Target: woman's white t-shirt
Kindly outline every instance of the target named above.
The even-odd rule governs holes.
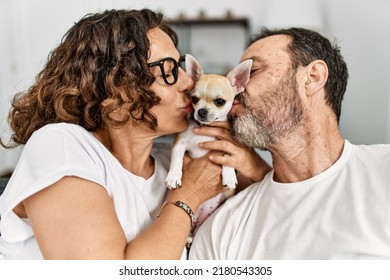
[[[168,145],[161,143],[155,144],[152,153],[155,163],[155,170],[153,175],[146,180],[127,171],[119,162],[90,132],[79,126],[71,124],[61,123],[47,125],[34,133],[26,144],[16,168],[3,194],[0,198],[0,213],[1,217],[0,226],[0,255],[6,259],[39,259],[43,258],[28,219],[20,218],[12,211],[18,204],[28,197],[53,184],[65,176],[76,176],[96,183],[104,187],[113,201],[117,215],[128,242],[154,221],[166,195],[166,189],[164,183],[169,164],[170,150]]]

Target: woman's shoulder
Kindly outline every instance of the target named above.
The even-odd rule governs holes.
[[[42,127],[36,131],[32,134],[31,138],[33,138],[52,135],[57,137],[63,135],[76,135],[81,136],[79,135],[87,136],[91,133],[87,131],[87,130],[80,126],[75,124],[67,123],[62,123],[56,123],[48,124]]]
[[[92,145],[94,137],[91,133],[82,127],[78,125],[66,123],[54,123],[52,124],[48,124],[42,127],[33,133],[30,138],[25,145],[25,149],[29,147],[38,147],[42,146],[44,148],[46,147],[63,148],[74,146],[79,146]]]
[[[91,159],[96,161],[100,158],[101,148],[92,134],[80,126],[66,123],[57,123],[55,124],[48,124],[34,132],[24,147],[22,157],[27,160],[31,160],[39,158],[42,163],[45,159],[47,162],[58,161],[60,160],[70,162],[77,162],[82,159]]]

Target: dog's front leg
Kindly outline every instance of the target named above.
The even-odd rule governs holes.
[[[236,186],[238,182],[237,181],[237,177],[235,171],[236,170],[232,167],[226,166],[222,166],[222,180],[223,186],[227,187],[229,189],[235,189]],[[227,156],[226,154],[225,156]]]
[[[168,174],[166,178],[165,185],[168,189],[175,189],[179,187],[181,187],[181,183],[183,163],[184,155],[186,151],[186,142],[183,136],[179,135],[177,140],[173,146],[172,149],[170,167]]]

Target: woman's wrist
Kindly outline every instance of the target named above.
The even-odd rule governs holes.
[[[161,213],[167,206],[172,205],[185,212],[189,218],[190,219],[191,227],[191,228],[194,226],[195,222],[195,216],[193,211],[189,205],[179,200],[174,200],[176,201],[165,201],[161,207],[157,217],[159,217]]]
[[[195,194],[182,187],[171,191],[167,200],[168,201],[180,201],[186,204],[187,205],[195,212],[198,207],[203,201],[201,201],[199,197]],[[188,190],[190,187],[188,188],[187,186]]]

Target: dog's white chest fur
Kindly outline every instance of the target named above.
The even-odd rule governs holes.
[[[216,140],[214,139],[216,138],[212,137],[199,135],[195,135],[193,132],[193,128],[197,126],[197,124],[193,122],[191,122],[188,128],[180,135],[180,140],[178,140],[184,142],[181,144],[185,145],[190,157],[193,158],[197,158],[202,156],[206,154],[207,150],[202,149],[198,147],[198,143],[203,142]]]

